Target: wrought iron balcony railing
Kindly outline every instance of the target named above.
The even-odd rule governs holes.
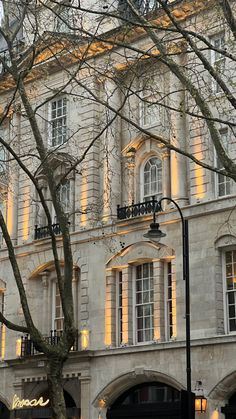
[[[38,225],[35,225],[35,230],[34,239],[37,240],[42,239],[48,237],[50,237],[49,226],[38,227]],[[55,223],[51,226],[55,235],[60,235],[61,233],[61,229],[59,223]],[[68,224],[70,225],[69,221]]]
[[[29,334],[27,334],[21,337],[21,353],[20,357],[32,356],[40,353],[35,347],[33,342],[31,339]],[[51,330],[49,336],[45,336],[44,339],[47,343],[54,346],[58,345],[61,339],[62,335],[62,331],[52,330]],[[78,351],[79,347],[78,338],[78,332],[74,343],[74,344],[71,348],[71,352]]]
[[[151,200],[135,204],[133,204],[129,206],[120,207],[118,204],[117,208],[117,219],[122,220],[144,215],[153,213],[155,208],[158,201],[157,201],[154,196],[152,200]]]

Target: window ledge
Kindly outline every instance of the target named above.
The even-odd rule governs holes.
[[[147,344],[130,345],[119,347],[114,347],[101,350],[94,350],[94,356],[108,356],[125,354],[141,352],[145,352],[161,350],[171,350],[179,348],[186,348],[186,344],[185,340],[177,341],[179,340],[173,340],[169,341],[159,342],[154,342]],[[218,335],[211,337],[206,337],[195,339],[191,339],[191,347],[194,348],[194,347],[223,344],[232,344],[236,345],[235,334],[231,334],[227,335]]]

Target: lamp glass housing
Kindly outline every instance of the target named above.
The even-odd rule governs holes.
[[[207,406],[207,399],[203,396],[198,396],[200,395],[196,396],[195,401],[195,412],[204,413],[206,412]]]

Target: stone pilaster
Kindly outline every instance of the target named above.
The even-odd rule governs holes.
[[[87,375],[83,375],[80,377],[81,391],[81,419],[90,419],[90,402],[91,404],[90,395],[90,385],[91,377]]]
[[[117,206],[120,202],[121,194],[121,185],[120,181],[121,173],[121,160],[119,140],[120,132],[120,123],[119,119],[115,114],[115,113],[108,109],[105,122],[108,126],[104,135],[103,154],[103,196],[104,199],[103,204],[103,216],[104,220],[109,220],[116,217]],[[120,102],[119,91],[116,85],[111,80],[105,80],[105,99],[112,108],[118,109]]]
[[[133,324],[132,317],[133,319],[132,306],[133,308],[132,301],[133,297],[132,292],[132,267],[130,266],[125,266],[127,267],[122,267],[122,314],[123,336],[123,344],[132,344],[133,342]]]
[[[106,270],[106,290],[105,313],[105,346],[115,346],[116,342],[116,271],[111,269]]]
[[[186,135],[186,118],[184,110],[185,108],[185,92],[183,87],[180,81],[172,74],[170,75],[171,79],[170,81],[174,93],[171,96],[172,102],[172,106],[178,111],[171,111],[171,138],[170,140],[173,145],[184,151],[186,150],[186,144],[187,140]],[[184,156],[172,150],[171,150],[170,154],[171,170],[171,195],[172,199],[176,200],[180,204],[184,205],[188,202],[187,181],[187,158]],[[177,57],[176,60],[181,60],[181,57]]]
[[[164,268],[163,263],[159,260],[153,260],[153,275],[154,297],[154,339],[158,341],[164,340],[165,336],[165,316],[164,297],[163,299],[164,293],[164,284],[163,277],[164,271],[163,273]]]

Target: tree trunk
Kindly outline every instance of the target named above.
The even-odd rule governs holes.
[[[66,412],[66,408],[63,390],[62,375],[62,371],[65,360],[58,356],[53,356],[48,359],[47,372],[47,378],[49,395],[52,412],[52,419],[67,419]]]

